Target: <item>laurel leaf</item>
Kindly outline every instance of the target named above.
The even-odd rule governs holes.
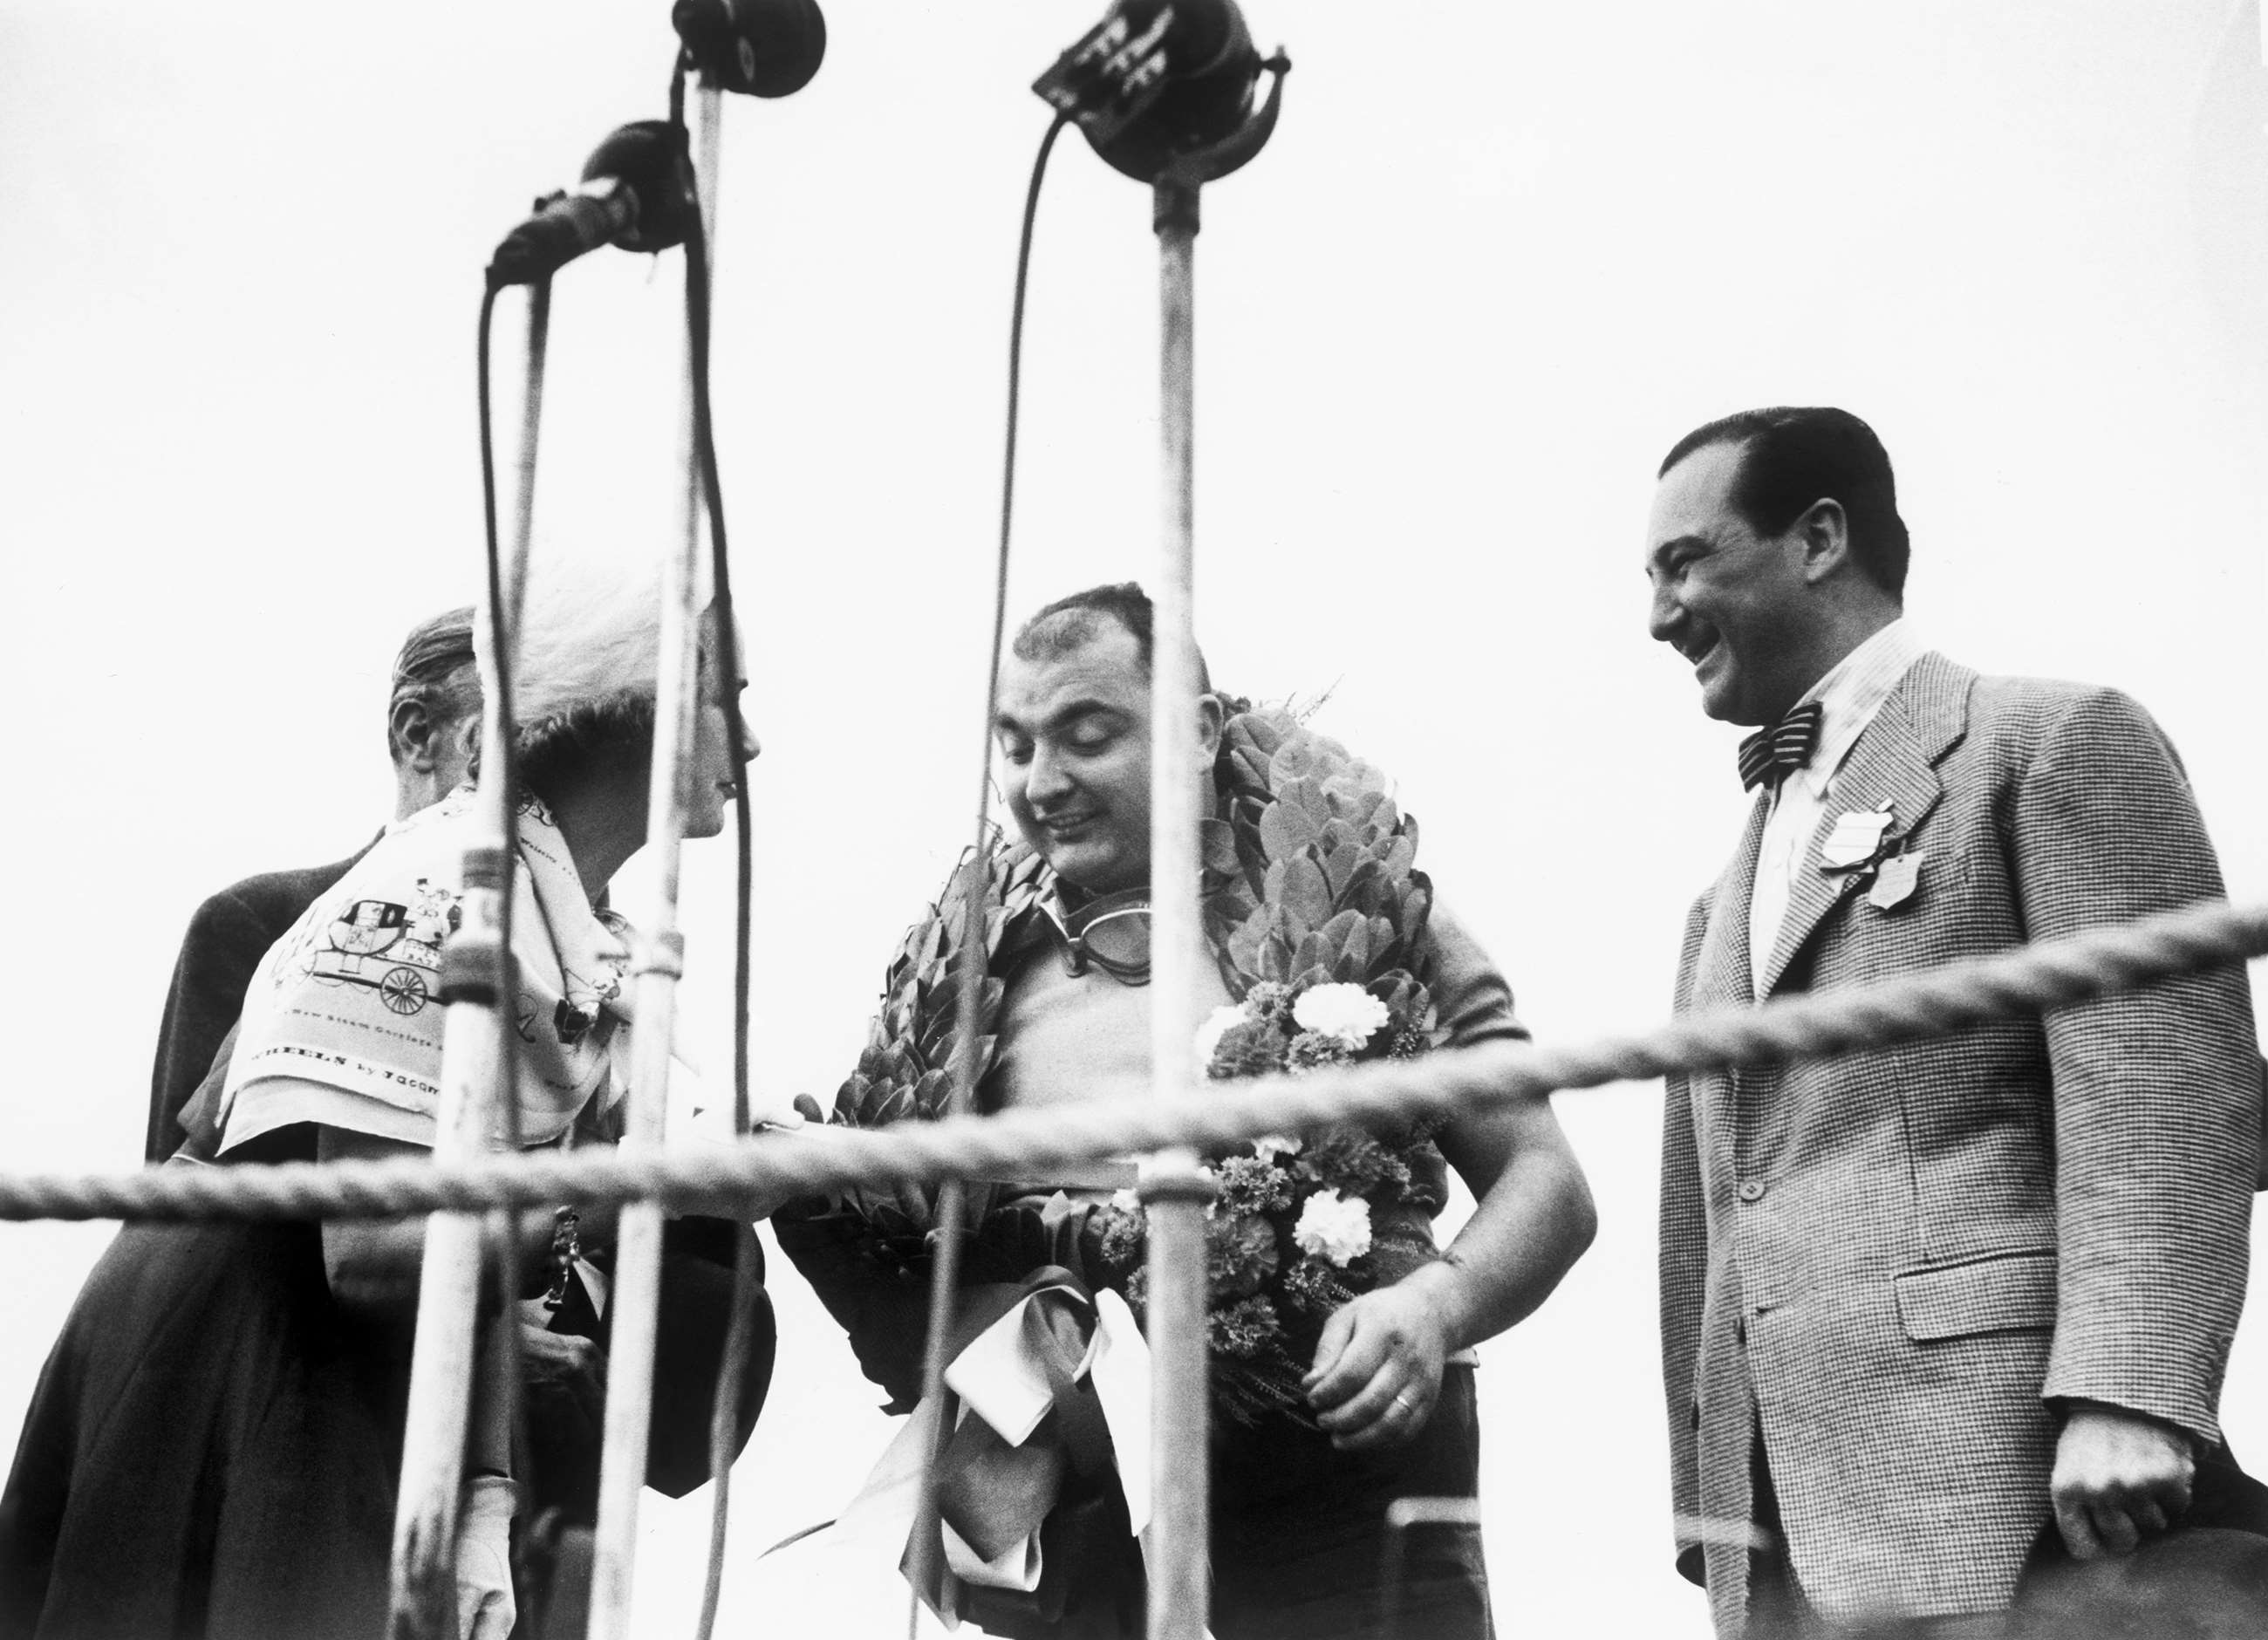
[[[1318,737],[1304,735],[1286,738],[1270,758],[1269,785],[1279,793],[1287,783],[1307,774],[1314,766],[1319,748]]]
[[[1232,964],[1241,973],[1260,972],[1263,950],[1267,938],[1267,918],[1263,916],[1252,916],[1246,918],[1233,928],[1226,943]]]
[[[1224,735],[1241,750],[1248,746],[1263,759],[1271,757],[1285,738],[1282,725],[1270,716],[1259,713],[1240,713],[1231,721]]]
[[[1285,861],[1321,838],[1320,827],[1315,820],[1297,805],[1280,802],[1271,805],[1258,821],[1261,842],[1272,861]]]
[[[1372,825],[1380,808],[1389,801],[1384,791],[1366,786],[1341,776],[1327,783],[1326,792],[1335,814],[1359,830]]]
[[[1312,777],[1300,777],[1285,783],[1278,788],[1278,796],[1279,802],[1297,805],[1314,824],[1319,838],[1322,828],[1336,817],[1322,783]]]
[[[1258,966],[1262,977],[1278,983],[1288,983],[1292,972],[1292,953],[1290,946],[1279,937],[1270,933],[1262,946]]]
[[[1334,977],[1344,982],[1358,982],[1366,975],[1371,952],[1369,921],[1359,912],[1350,910],[1336,914],[1326,926],[1325,934],[1339,952],[1331,963]]]
[[[1199,822],[1201,864],[1208,871],[1233,873],[1241,868],[1233,828],[1226,821],[1207,818]]]
[[[925,1119],[934,1119],[944,1114],[950,1099],[951,1079],[949,1071],[944,1069],[933,1069],[924,1072],[913,1088],[911,1096],[917,1110]]]
[[[1320,929],[1332,916],[1332,896],[1322,870],[1313,859],[1303,856],[1286,861],[1283,871],[1279,899],[1284,909],[1303,930]]]
[[[1359,851],[1344,883],[1334,898],[1340,908],[1359,909],[1369,916],[1380,916],[1395,897],[1392,885],[1379,862]]]

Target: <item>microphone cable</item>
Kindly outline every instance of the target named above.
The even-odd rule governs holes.
[[[727,531],[715,438],[711,378],[712,309],[705,219],[696,210],[685,240],[687,322],[695,456],[710,525],[717,660],[729,735],[736,755],[747,740],[740,693],[740,641],[732,592]],[[984,890],[989,886],[988,815],[991,739],[990,720],[1005,643],[1017,443],[1020,425],[1022,338],[1036,210],[1049,156],[1069,116],[1058,115],[1049,127],[1034,161],[1022,217],[1012,303],[1000,523],[988,672],[985,734],[970,920],[982,943]],[[720,1600],[730,1508],[730,1476],[738,1425],[738,1389],[747,1369],[761,1284],[756,1261],[745,1241],[737,1249],[733,1295],[711,1408],[710,1467],[713,1491],[708,1563],[696,1640],[711,1640]],[[735,784],[736,849],[736,956],[733,992],[733,1123],[736,1138],[751,1131],[748,1021],[753,938],[753,800],[746,769]],[[940,1241],[933,1270],[932,1317],[924,1375],[924,1396],[937,1394],[942,1379],[944,1329],[934,1314],[941,1302],[948,1310],[958,1265],[960,1214],[939,1212]],[[976,1012],[964,982],[956,1055],[973,1083]],[[685,66],[681,58],[670,88],[669,123],[683,134]],[[961,1195],[959,1181],[948,1181],[939,1197]],[[955,1100],[965,1105],[974,1087],[958,1087]],[[934,1488],[926,1489],[927,1506],[934,1511]],[[982,969],[969,969],[981,989]]]
[[[518,839],[518,797],[512,671],[497,511],[492,395],[492,336],[495,304],[502,285],[484,278],[476,337],[476,389],[483,520],[486,637],[493,659],[495,718],[504,731],[493,746],[482,744],[479,754],[483,782],[491,773],[504,792],[502,851],[498,864],[497,963],[491,979],[497,990],[491,1003],[501,1045],[498,1116],[505,1142],[516,1154],[520,1140],[512,1011],[516,1004],[516,963],[512,942]],[[527,1421],[517,1308],[524,1253],[518,1211],[507,1210],[491,1216],[500,1315],[491,1328],[507,1356],[503,1381],[514,1474],[524,1481],[532,1472],[533,1446]],[[549,279],[533,284],[529,296],[536,314],[548,316]]]
[[[957,981],[953,1114],[966,1114],[974,1105],[983,992],[988,967],[983,960],[991,864],[990,807],[994,711],[1005,643],[1016,463],[1020,426],[1022,346],[1029,268],[1038,202],[1049,154],[1071,115],[1059,112],[1048,128],[1035,158],[1026,195],[1014,276],[1009,342],[1000,516],[974,843],[963,874],[964,918],[961,970]],[[923,1596],[941,1577],[937,1468],[952,1428],[940,1402],[954,1296],[957,1288],[965,1213],[966,1182],[952,1177],[939,1183],[933,1216],[932,1262],[927,1330],[924,1343],[922,1401],[939,1409],[924,1465],[914,1541],[908,1635],[917,1635]]]
[[[727,533],[715,439],[711,391],[711,293],[705,217],[697,205],[691,213],[685,244],[685,294],[694,452],[710,527],[716,666],[733,757],[747,743],[741,695],[743,664],[731,583]],[[710,1542],[702,1606],[696,1630],[698,1640],[711,1640],[719,1602],[730,1508],[730,1474],[737,1444],[740,1385],[747,1371],[758,1301],[762,1298],[761,1249],[752,1226],[735,1247],[734,1282],[711,1408],[709,1456],[712,1489]],[[736,934],[733,989],[733,1133],[738,1140],[751,1133],[749,1016],[753,936],[753,803],[747,769],[742,764],[735,785]],[[687,141],[684,112],[685,63],[681,55],[669,90],[670,125]]]

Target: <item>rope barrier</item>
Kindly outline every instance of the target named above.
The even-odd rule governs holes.
[[[742,1202],[892,1180],[1044,1179],[1050,1168],[1179,1145],[1217,1146],[1342,1122],[1380,1122],[1624,1081],[1877,1048],[1936,1037],[1986,1021],[2044,1011],[2268,953],[2268,904],[2215,903],[1859,988],[1689,1016],[1653,1029],[1562,1047],[1502,1044],[1193,1091],[1168,1100],[913,1122],[871,1130],[828,1129],[821,1143],[770,1137],[672,1152],[584,1149],[437,1166],[426,1161],[151,1168],[132,1173],[0,1176],[0,1221],[125,1219],[173,1222],[372,1217],[655,1200],[678,1210],[733,1214]]]

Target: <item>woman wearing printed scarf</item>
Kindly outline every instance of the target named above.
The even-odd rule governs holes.
[[[42,1373],[0,1510],[0,1633],[51,1640],[132,1636],[201,1640],[363,1640],[381,1631],[424,1221],[126,1226],[95,1268]],[[516,1131],[528,1149],[618,1140],[630,1051],[627,927],[603,902],[609,879],[645,838],[659,642],[658,598],[608,570],[540,570],[528,590],[516,678],[521,783],[512,920],[519,1029]],[[387,833],[268,953],[254,978],[219,1096],[213,1144],[221,1163],[414,1157],[432,1147],[441,1069],[440,948],[455,915],[474,808],[469,785]],[[529,1217],[520,1294],[532,1473],[512,1480],[508,1430],[475,1438],[458,1566],[464,1633],[501,1640],[514,1621],[508,1535],[515,1504],[531,1523],[547,1506],[585,1520],[593,1512],[610,1224],[566,1211]],[[747,1225],[687,1218],[669,1226],[657,1381],[690,1393],[656,1395],[650,1483],[679,1495],[707,1477],[706,1423],[737,1251],[754,1243]],[[712,645],[706,641],[685,835],[713,837],[751,746],[732,746]],[[744,1442],[770,1380],[772,1335],[767,1306],[737,1399]]]

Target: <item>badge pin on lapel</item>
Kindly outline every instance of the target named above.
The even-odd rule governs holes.
[[[1878,909],[1885,911],[1892,910],[1911,898],[1918,888],[1918,872],[1926,853],[1925,849],[1915,849],[1890,857],[1881,864],[1867,896],[1869,903]]]
[[[1850,871],[1864,865],[1875,857],[1894,817],[1889,811],[1850,812],[1837,817],[1821,847],[1822,867],[1830,871]]]

